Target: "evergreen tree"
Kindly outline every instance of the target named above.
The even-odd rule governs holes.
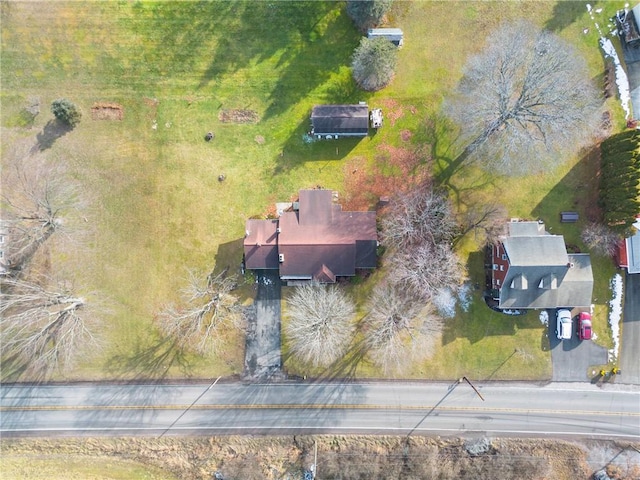
[[[80,121],[81,117],[81,113],[77,106],[68,100],[63,98],[52,101],[51,110],[55,117],[62,122],[67,124],[72,127],[75,127]]]
[[[393,0],[349,0],[347,3],[347,12],[358,28],[358,29],[365,33],[368,29],[379,25],[382,19],[393,3]]]
[[[640,181],[640,130],[629,130],[610,137],[601,144],[601,172],[599,201],[604,213],[605,224],[615,233],[623,235],[628,234],[637,214],[640,213],[639,189]]]

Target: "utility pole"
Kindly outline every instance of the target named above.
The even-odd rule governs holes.
[[[472,388],[482,401],[486,401],[485,400],[480,393],[476,388],[469,380],[466,376],[463,376],[462,379],[466,381]]]
[[[314,440],[314,461],[312,470],[313,480],[317,479],[316,478],[317,470],[317,440]]]

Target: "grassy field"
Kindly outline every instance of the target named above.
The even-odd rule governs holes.
[[[214,472],[220,472],[227,478],[250,480],[269,480],[303,477],[303,473],[314,461],[314,443],[317,447],[318,478],[354,479],[362,477],[392,479],[403,478],[470,478],[539,479],[552,477],[559,480],[589,479],[595,468],[606,468],[612,479],[629,480],[637,478],[640,468],[634,461],[637,444],[599,440],[568,441],[564,440],[491,438],[491,455],[470,456],[465,450],[463,439],[450,437],[401,436],[299,436],[261,437],[242,436],[182,438],[169,437],[157,438],[7,439],[2,440],[3,453],[0,462],[4,480],[58,478],[157,480],[164,479],[202,480],[212,478]],[[53,470],[51,466],[59,466],[62,470]],[[50,462],[42,462],[46,455]]]
[[[84,118],[76,129],[50,141],[42,156],[64,159],[91,196],[90,217],[94,235],[90,249],[78,252],[71,265],[84,290],[102,292],[111,306],[104,322],[108,348],[59,378],[73,379],[187,377],[205,378],[242,371],[243,337],[237,334],[217,356],[201,357],[178,352],[156,333],[152,319],[164,304],[177,300],[188,267],[207,271],[239,266],[245,218],[266,213],[274,202],[290,199],[299,189],[322,185],[347,197],[345,174],[350,163],[362,158],[371,166],[387,147],[413,153],[420,145],[424,161],[443,166],[461,146],[454,144],[455,132],[441,117],[441,101],[456,85],[466,58],[483,47],[481,39],[501,22],[523,17],[553,30],[578,46],[590,65],[594,79],[601,80],[604,65],[597,43],[597,34],[583,2],[396,2],[388,21],[403,28],[407,39],[400,53],[397,75],[390,87],[371,95],[357,90],[347,65],[360,37],[346,15],[342,2],[184,2],[2,2],[1,124],[3,145],[20,142],[37,145],[51,116],[48,108],[53,99],[65,96],[82,107]],[[535,313],[514,320],[484,308],[478,294],[469,312],[448,323],[441,349],[429,363],[417,366],[412,376],[450,379],[462,372],[479,378],[548,378],[550,370],[549,355],[541,348],[543,331]],[[532,178],[504,179],[465,169],[449,180],[460,209],[471,199],[498,197],[514,217],[543,218],[555,233],[564,233],[569,243],[579,244],[579,224],[567,227],[558,223],[558,211],[569,208],[587,218],[594,198],[591,194],[597,167],[595,156],[582,152],[556,169]],[[314,104],[363,101],[385,109],[386,125],[377,135],[361,140],[305,144],[301,138],[308,128],[309,111]],[[595,259],[596,333],[607,344],[606,303],[609,298],[608,282],[615,270],[609,259]],[[95,102],[116,102],[123,107],[123,121],[92,120],[90,112]],[[219,113],[236,109],[255,111],[260,121],[251,124],[221,123]],[[470,262],[470,282],[483,284],[472,239],[462,243],[461,254]],[[24,122],[23,109],[37,96],[42,110],[32,124]],[[622,113],[614,98],[605,105],[612,112],[616,129],[622,125]],[[605,2],[602,23],[624,2]],[[243,303],[251,302],[252,288],[247,284],[240,289]],[[362,375],[381,375],[374,369],[363,365]],[[202,139],[207,131],[216,133],[213,142]],[[354,287],[359,298],[369,286]]]
[[[5,455],[0,463],[3,477],[7,480],[17,479],[44,480],[88,480],[171,480],[178,477],[154,467],[140,464],[123,458],[114,458],[55,453],[44,456],[40,455]]]

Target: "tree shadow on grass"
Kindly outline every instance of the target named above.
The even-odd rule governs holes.
[[[564,177],[562,177],[540,202],[533,208],[532,212],[535,218],[541,219],[545,222],[546,228],[552,234],[564,234],[567,244],[579,245],[581,241],[580,237],[581,231],[588,222],[596,222],[600,220],[601,211],[598,205],[599,167],[599,155],[595,148],[585,152],[581,158]],[[577,211],[580,219],[574,223],[562,223],[560,217],[561,211]]]
[[[305,98],[320,86],[322,86],[321,94],[326,103],[354,103],[365,100],[370,96],[357,88],[350,73],[337,73],[350,65],[353,51],[358,44],[360,36],[352,26],[342,6],[336,5],[319,20],[315,27],[318,31],[317,37],[297,43],[299,48],[294,48],[295,53],[286,61],[279,61],[283,67],[269,98],[270,103],[264,116],[265,120],[282,114]]]
[[[2,365],[0,377],[0,382],[5,383],[12,383],[26,380],[32,383],[36,384],[44,382],[49,378],[51,371],[44,368],[34,369],[32,364],[19,355],[15,354],[16,355],[7,355],[2,357],[1,364]]]
[[[268,2],[212,2],[216,4],[224,4],[215,23],[224,34],[217,37],[213,49],[205,54],[213,59],[203,74],[199,86],[201,90],[224,76],[231,75],[240,70],[267,62],[278,72],[276,76],[263,78],[249,78],[251,82],[262,85],[269,93],[267,110],[263,116],[263,121],[285,112],[350,62],[351,54],[359,39],[359,34],[353,29],[341,3],[334,2],[306,1]]]
[[[545,24],[544,28],[552,32],[557,33],[575,22],[579,18],[587,12],[586,4],[589,3],[593,8],[598,2],[598,0],[586,2],[574,1],[557,1],[554,6],[552,14]]]
[[[71,126],[56,119],[47,122],[42,131],[36,135],[36,144],[32,149],[32,153],[40,152],[51,148],[56,141],[61,137],[65,135],[73,129]]]
[[[277,164],[273,171],[274,175],[282,174],[296,169],[301,167],[307,162],[312,161],[319,162],[321,171],[323,161],[327,163],[343,159],[362,141],[363,137],[346,137],[330,140],[320,140],[312,139],[307,135],[311,127],[309,118],[301,122],[283,146],[277,157]]]
[[[106,371],[116,378],[153,380],[165,378],[171,368],[176,364],[184,376],[188,376],[189,365],[188,356],[178,345],[176,341],[168,337],[160,339],[157,343],[147,346],[137,345],[132,354],[119,354],[114,356],[107,362]]]

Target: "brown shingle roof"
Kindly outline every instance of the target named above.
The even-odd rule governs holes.
[[[278,221],[252,220],[247,221],[247,235],[244,242],[246,267],[251,269],[270,268],[279,268],[281,277],[286,278],[314,278],[323,282],[334,282],[336,276],[354,276],[356,268],[374,268],[376,264],[377,233],[375,212],[343,212],[338,204],[333,203],[331,190],[301,190],[299,198],[299,211],[287,211],[281,215]]]
[[[278,225],[278,220],[261,220],[251,219],[246,221],[246,233],[244,243],[245,267],[251,269],[278,269],[277,229]]]

